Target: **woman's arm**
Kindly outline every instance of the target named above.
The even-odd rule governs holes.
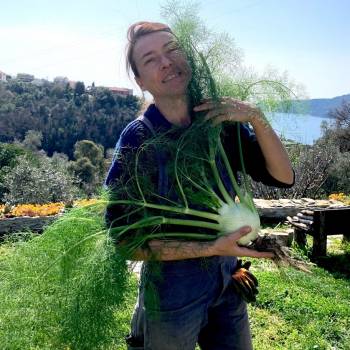
[[[249,233],[252,229],[248,226],[244,226],[228,235],[219,238],[212,242],[193,242],[171,241],[153,240],[149,242],[149,249],[138,249],[130,259],[133,260],[148,260],[153,259],[166,261],[171,260],[180,260],[194,258],[216,256],[229,256],[263,258],[273,258],[274,254],[270,252],[260,252],[238,245],[237,241],[243,236]]]
[[[293,184],[294,180],[294,174],[290,160],[284,146],[275,132],[266,120],[264,115],[260,110],[256,110],[252,116],[250,122],[252,126],[266,162],[266,168],[273,177],[279,181],[288,184]]]
[[[260,109],[248,103],[231,98],[224,98],[218,103],[214,103],[209,100],[194,108],[195,112],[204,111],[208,111],[205,119],[212,119],[215,125],[225,121],[248,122],[252,125],[258,142],[265,160],[267,171],[277,180],[286,184],[293,184],[294,180],[294,173],[287,153],[279,138],[271,127]]]

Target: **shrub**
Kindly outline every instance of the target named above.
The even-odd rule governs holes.
[[[4,176],[4,185],[8,192],[4,195],[4,200],[12,205],[16,204],[33,203],[42,204],[52,202],[67,202],[72,200],[77,194],[77,190],[74,177],[62,166],[55,164],[55,159],[51,159],[45,156],[39,156],[33,161],[29,160],[25,155],[18,157],[18,164]]]
[[[330,169],[330,173],[324,184],[322,188],[325,193],[328,194],[335,192],[339,192],[350,193],[350,180],[349,182],[350,174],[350,152],[345,152],[341,153],[339,152],[337,156],[336,160],[332,165]]]
[[[6,192],[6,188],[4,185],[3,180],[5,176],[17,163],[17,156],[25,154],[25,150],[21,147],[17,145],[14,144],[0,143],[0,202],[1,202]]]
[[[89,140],[81,140],[75,144],[74,149],[74,155],[76,161],[70,162],[70,168],[72,171],[80,181],[80,186],[86,195],[90,196],[96,193],[99,186],[103,181],[104,176],[106,171],[105,160],[103,154],[104,151],[103,146],[95,144],[95,143]]]
[[[279,188],[266,186],[260,183],[253,182],[253,193],[255,197],[268,199],[289,198],[298,198],[307,197],[316,198],[321,196],[325,193],[323,187],[330,175],[337,158],[338,152],[337,147],[331,144],[323,145],[318,144],[311,146],[297,144],[289,146],[287,149],[289,156],[292,162],[295,173],[295,184],[292,188],[288,189]]]

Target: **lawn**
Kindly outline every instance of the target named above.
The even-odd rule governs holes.
[[[312,268],[312,273],[308,274],[292,269],[279,270],[269,261],[253,260],[252,270],[258,278],[260,285],[257,302],[249,305],[249,310],[254,346],[254,350],[298,350],[318,349],[331,350],[343,350],[350,349],[350,246],[342,245],[340,238],[336,237],[330,239],[328,248],[329,254],[324,260],[328,259],[330,272],[316,266]],[[127,333],[135,296],[133,291],[129,296],[129,306],[118,315],[122,315],[121,331],[118,335],[122,341],[123,334]],[[335,271],[334,261],[343,263]],[[125,345],[119,349],[126,349]]]
[[[329,256],[323,262],[324,268],[312,267],[312,273],[308,274],[291,269],[278,270],[271,262],[254,260],[252,270],[259,280],[260,290],[256,303],[249,305],[250,318],[255,350],[277,349],[350,349],[350,283],[349,279],[350,261],[349,246],[342,246],[339,238],[334,238],[329,247]],[[129,328],[129,322],[135,302],[137,291],[137,277],[131,276],[125,303],[114,312],[118,322],[118,326],[112,336],[113,340],[109,344],[108,349],[126,349],[123,339]],[[23,329],[23,333],[10,334],[11,330],[7,328],[3,321],[0,306],[0,338],[9,342],[5,344],[15,344],[9,340],[15,336],[35,339],[35,343],[31,344],[27,342],[27,349],[57,349],[57,345],[52,347],[47,333],[33,337],[30,336],[31,329],[28,322],[22,322],[27,328]],[[3,245],[0,248],[0,255],[13,254],[13,249]],[[3,344],[1,349],[16,349]],[[74,349],[69,347],[62,347],[62,349]],[[5,318],[10,319],[8,313]]]

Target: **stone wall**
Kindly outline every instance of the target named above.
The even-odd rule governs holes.
[[[318,209],[326,209],[348,207],[350,207],[339,201],[333,200],[316,200],[308,198],[303,198],[299,199],[284,199],[274,200],[254,199],[254,202],[262,219],[265,219],[273,221],[284,220],[288,216],[293,216],[302,210],[307,209],[311,210]]]
[[[20,217],[0,219],[0,236],[11,233],[16,232],[22,232],[26,231],[39,232],[39,233],[43,231],[44,227],[50,224],[60,216],[58,215],[52,215],[54,216],[40,217]]]
[[[263,221],[280,221],[285,220],[287,216],[294,216],[303,209],[332,208],[337,208],[346,207],[342,202],[331,200],[315,200],[307,198],[300,199],[284,199],[274,200],[254,199],[254,202]],[[0,219],[0,236],[13,232],[29,231],[38,232],[42,232],[44,227],[50,224],[60,216],[55,214],[55,216],[39,217],[21,217]]]

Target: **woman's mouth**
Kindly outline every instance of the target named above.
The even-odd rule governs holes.
[[[180,72],[172,73],[170,74],[165,77],[162,81],[162,83],[165,83],[170,81],[176,78],[177,78],[182,75],[182,72],[178,71]]]

